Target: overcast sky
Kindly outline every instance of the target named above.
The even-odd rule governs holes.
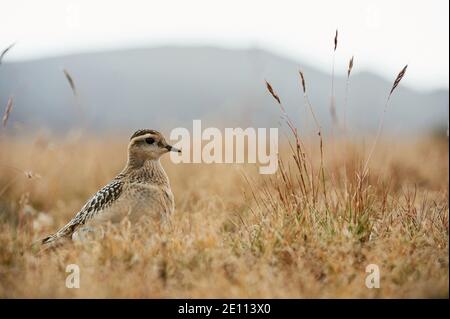
[[[2,0],[0,14],[0,49],[14,42],[18,43],[5,58],[5,62],[45,56],[129,46],[186,45],[210,45],[231,48],[259,47],[329,71],[331,67],[334,30],[339,28],[339,42],[336,58],[338,72],[344,73],[350,56],[355,54],[355,70],[374,70],[389,79],[393,79],[400,69],[408,62],[409,68],[404,83],[419,89],[430,89],[448,86],[449,52],[449,0],[443,0],[307,0],[276,1],[256,0],[163,0],[156,1],[72,0]]]

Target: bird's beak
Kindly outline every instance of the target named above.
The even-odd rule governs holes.
[[[174,147],[170,145],[167,145],[165,148],[169,151],[181,153],[182,152],[181,150]]]

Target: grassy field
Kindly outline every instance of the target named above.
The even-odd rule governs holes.
[[[195,164],[172,164],[167,157],[163,159],[175,195],[176,209],[171,224],[164,227],[150,222],[144,225],[130,225],[125,220],[120,226],[109,226],[104,239],[81,245],[77,243],[41,253],[30,247],[34,241],[47,235],[66,223],[79,209],[89,197],[121,170],[126,161],[127,136],[115,137],[93,137],[83,135],[63,138],[29,136],[25,139],[3,136],[0,143],[0,297],[123,297],[127,298],[182,297],[271,297],[279,298],[346,297],[378,298],[403,297],[448,297],[449,286],[448,207],[448,139],[436,139],[380,141],[370,161],[368,174],[363,174],[362,167],[369,151],[368,143],[354,142],[324,141],[323,167],[317,141],[304,142],[305,156],[285,147],[280,153],[282,162],[277,174],[272,176],[259,176],[255,165]],[[366,268],[370,264],[377,264],[380,270],[380,289],[368,289],[365,284]],[[80,265],[80,289],[65,288],[68,264]]]

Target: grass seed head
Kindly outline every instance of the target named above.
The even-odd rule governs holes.
[[[7,53],[15,44],[16,43],[13,43],[10,45],[1,52],[0,57],[0,66],[4,57]]]
[[[306,95],[306,87],[304,75],[302,71],[300,69],[299,72],[301,78],[301,82],[304,95],[305,93]]]
[[[336,51],[338,42],[338,31],[336,28],[336,31],[334,39],[334,51]]]
[[[8,100],[3,117],[2,118],[2,127],[6,127],[9,117],[13,107],[13,99],[11,96]]]
[[[348,70],[347,73],[347,77],[349,77],[351,73],[353,66],[354,60],[354,56],[352,56],[349,62]]]
[[[281,101],[279,97],[274,91],[272,87],[268,81],[264,81],[266,82],[266,86],[269,92],[278,103],[281,104]]]
[[[390,91],[389,96],[392,95],[392,94],[404,76],[408,65],[405,65],[405,66],[399,73],[396,78]]]
[[[77,91],[74,80],[73,79],[69,72],[65,69],[63,69],[64,74],[67,80],[68,81],[72,91],[75,96],[77,95]]]

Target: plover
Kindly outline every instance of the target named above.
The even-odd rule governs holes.
[[[54,234],[43,239],[41,244],[49,244],[64,238],[70,238],[94,227],[110,222],[117,223],[127,216],[131,222],[138,221],[143,215],[165,219],[174,211],[174,199],[167,175],[160,162],[160,157],[169,151],[182,152],[168,144],[162,134],[157,131],[148,129],[137,130],[131,137],[128,148],[128,160],[124,169],[112,181],[97,192],[81,209],[72,220]]]

